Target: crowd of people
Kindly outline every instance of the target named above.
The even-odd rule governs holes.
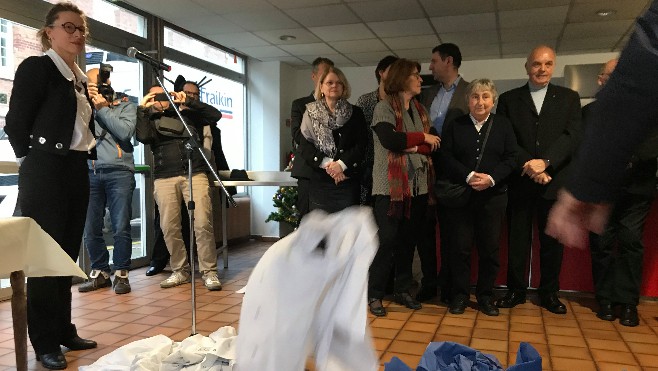
[[[464,314],[471,292],[471,251],[477,248],[478,268],[475,295],[478,309],[485,315],[499,316],[499,308],[511,308],[526,302],[529,285],[529,267],[535,219],[538,227],[540,279],[537,291],[540,306],[555,314],[566,314],[567,308],[558,296],[564,244],[546,232],[549,214],[566,182],[584,134],[584,121],[597,103],[592,103],[582,110],[578,92],[550,83],[556,64],[555,50],[542,44],[529,51],[525,64],[528,83],[499,95],[493,81],[482,77],[468,82],[458,73],[462,59],[459,46],[447,42],[432,49],[430,69],[437,84],[421,90],[420,64],[388,55],[376,66],[377,89],[358,98],[356,108],[345,102],[344,110],[339,109],[331,94],[344,98],[350,87],[343,74],[327,58],[317,58],[313,64],[312,78],[316,87],[314,95],[295,100],[292,111],[292,134],[297,145],[292,174],[301,184],[297,206],[303,217],[309,210],[320,209],[332,213],[357,204],[370,206],[378,228],[379,249],[370,267],[367,302],[372,315],[386,316],[382,300],[387,293],[393,293],[393,300],[411,309],[421,309],[422,303],[438,296],[452,314]],[[656,133],[648,137],[628,163],[622,194],[614,206],[610,221],[602,234],[590,237],[598,318],[610,321],[618,319],[623,326],[638,326],[639,320],[637,312],[642,268],[642,231],[656,189]],[[505,225],[507,229],[507,292],[497,298],[493,289],[500,269],[500,245]],[[417,249],[423,276],[418,291],[412,296],[412,261]],[[617,60],[606,63],[597,79],[603,87]],[[348,179],[362,183],[345,190],[340,184]],[[311,176],[295,172],[295,168],[309,168]],[[365,150],[348,151],[356,143]],[[364,131],[353,127],[355,123],[370,130]],[[437,268],[437,250],[442,264]],[[441,235],[437,247],[437,228]],[[324,130],[327,135],[312,134]],[[312,200],[324,200],[324,205]]]
[[[565,241],[582,247],[583,233],[589,230],[599,233],[589,237],[599,318],[637,327],[643,250],[642,231],[656,187],[658,130],[646,135],[655,121],[655,84],[639,84],[630,59],[637,58],[641,70],[655,68],[655,45],[646,42],[658,25],[658,1],[654,1],[620,58],[606,63],[597,78],[602,88],[601,98],[582,109],[576,91],[550,83],[557,60],[554,49],[541,44],[530,51],[525,63],[528,83],[499,95],[493,81],[483,77],[467,82],[459,73],[462,57],[458,45],[446,42],[431,50],[430,70],[437,84],[423,90],[419,62],[386,55],[374,69],[378,88],[349,103],[351,88],[344,73],[327,58],[317,58],[312,65],[313,94],[293,101],[291,133],[296,147],[292,175],[298,179],[297,207],[302,216],[315,209],[333,213],[358,204],[370,206],[378,229],[378,250],[369,269],[368,308],[376,317],[388,314],[382,302],[389,289],[395,301],[413,310],[438,296],[452,314],[464,314],[471,292],[471,253],[475,245],[479,257],[475,293],[478,309],[487,316],[497,316],[500,308],[511,308],[526,301],[534,217],[539,227],[540,255],[539,305],[560,315],[568,311],[557,295]],[[217,109],[199,100],[199,84],[188,80],[168,98],[160,86],[153,85],[138,106],[114,95],[107,66],[83,72],[74,61],[85,47],[88,30],[86,15],[72,3],[55,3],[38,33],[45,55],[27,58],[17,69],[5,128],[19,164],[19,199],[22,215],[33,218],[76,261],[83,239],[92,263],[91,279],[79,286],[80,293],[111,287],[117,295],[129,293],[131,196],[135,187],[132,137],[150,146],[154,159],[154,195],[165,250],[146,275],[162,270],[167,255],[172,274],[159,285],[164,289],[188,283],[195,262],[189,261],[186,249],[197,245],[199,270],[207,290],[220,290],[209,181],[203,158],[188,143],[196,143],[216,158],[218,167],[226,168],[217,121],[222,117]],[[29,336],[38,360],[49,370],[68,367],[60,345],[73,350],[93,349],[97,342],[79,337],[71,318],[71,277],[29,277],[27,284]],[[629,139],[608,155],[612,168],[603,172],[596,149],[616,138],[597,136],[599,121],[603,132],[619,132],[617,103],[626,102],[632,108],[646,101],[653,111],[634,119]],[[500,241],[505,223],[508,229],[507,290],[504,296],[497,299],[493,288],[500,268]],[[193,241],[184,242],[182,205],[189,202],[190,185],[195,196]],[[106,209],[110,212],[114,243],[113,276],[102,231]],[[421,288],[412,296],[412,263],[416,249],[421,262]],[[171,105],[170,98],[190,126],[188,131]],[[605,179],[610,171],[620,176]],[[437,250],[442,264],[437,268]]]

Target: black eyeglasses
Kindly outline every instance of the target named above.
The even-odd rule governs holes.
[[[200,97],[200,93],[198,92],[184,91],[185,94],[189,96],[193,96]]]
[[[67,22],[60,25],[60,26],[64,28],[65,31],[69,34],[74,34],[76,30],[79,30],[83,36],[85,36],[87,30],[86,26],[77,26],[73,23],[71,22]],[[51,25],[51,27],[57,26],[55,25]]]

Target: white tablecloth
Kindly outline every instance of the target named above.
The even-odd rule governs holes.
[[[27,217],[0,218],[0,252],[1,256],[0,263],[0,278],[9,278],[11,272],[22,270],[26,277],[57,276],[78,276],[86,279],[87,275],[83,272],[61,248],[55,240],[49,235],[33,220]]]

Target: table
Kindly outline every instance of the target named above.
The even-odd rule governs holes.
[[[247,171],[248,176],[252,181],[236,180],[222,180],[223,186],[275,186],[279,187],[284,186],[297,186],[297,179],[290,177],[290,172],[272,171]],[[223,254],[224,268],[228,268],[228,239],[227,226],[226,195],[220,188],[222,213],[222,245],[220,248]],[[221,178],[229,179],[231,171],[227,170],[218,172]],[[220,186],[216,180],[213,185]]]
[[[12,289],[12,297],[11,301],[16,361],[17,371],[27,370],[27,325],[26,308],[25,277],[60,276],[76,276],[87,279],[87,275],[81,270],[61,248],[33,219],[26,217],[11,217],[9,218],[0,218],[0,253],[2,257],[0,261],[0,278],[10,278]]]

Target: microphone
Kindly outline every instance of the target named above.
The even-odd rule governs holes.
[[[141,52],[134,47],[129,47],[127,50],[127,54],[130,58],[134,58],[149,64],[155,68],[169,72],[171,70],[171,66],[168,65],[145,54]]]

